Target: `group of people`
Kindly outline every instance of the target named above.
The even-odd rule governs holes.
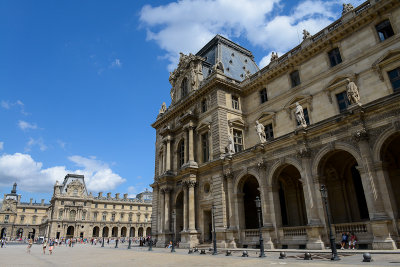
[[[44,241],[42,246],[43,250],[43,254],[46,254],[46,249],[48,246],[49,254],[52,255],[52,252],[54,248],[54,246],[56,243],[54,239],[49,239],[49,241],[45,240]]]
[[[356,244],[357,240],[357,236],[353,233],[345,232],[342,233],[341,248],[342,250],[345,249],[347,242],[348,244],[348,249],[353,249],[354,251]]]

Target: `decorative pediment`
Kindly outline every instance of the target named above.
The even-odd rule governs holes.
[[[242,119],[237,117],[237,118],[232,119],[228,121],[229,126],[232,128],[233,127],[242,128],[240,129],[246,128],[246,124],[245,123]]]
[[[67,195],[72,196],[76,196],[81,197],[85,195],[86,194],[86,190],[84,184],[82,184],[79,180],[75,180],[73,181],[67,185]]]
[[[276,115],[276,112],[263,112],[259,118],[257,120],[262,124],[266,124],[264,123],[270,120],[272,120],[274,125],[276,123],[275,119]]]
[[[345,80],[349,79],[354,82],[356,79],[356,74],[354,73],[347,73],[349,74],[345,74],[339,75],[333,78],[327,85],[324,89],[325,92],[328,96],[330,103],[332,103],[332,92],[338,88],[342,87],[346,87],[347,83],[347,81]]]
[[[201,124],[197,126],[196,131],[198,133],[200,133],[208,131],[211,129],[211,122],[201,122],[203,123],[199,123]]]
[[[400,59],[400,49],[397,49],[393,50],[389,50],[374,63],[372,64],[372,68],[377,72],[381,81],[385,80],[384,79],[383,77],[382,70],[383,68],[393,62],[399,61]]]
[[[203,79],[202,66],[203,58],[199,56],[191,54],[187,55],[180,53],[180,57],[178,65],[176,69],[172,72],[170,74],[169,80],[172,86],[171,93],[171,104],[175,103],[177,99],[180,99],[179,89],[181,88],[181,84],[184,80],[186,78],[188,88],[188,92],[197,90],[199,87]]]

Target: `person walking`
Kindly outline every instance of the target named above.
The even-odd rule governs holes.
[[[44,240],[43,244],[42,248],[43,246],[43,253],[44,255],[46,250],[47,244],[47,240]]]
[[[54,246],[54,240],[50,239],[49,246],[49,254],[52,255],[52,253]]]
[[[28,240],[27,253],[31,254],[30,253],[33,242],[31,238]]]

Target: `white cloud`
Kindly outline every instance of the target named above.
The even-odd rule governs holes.
[[[29,113],[25,112],[24,107],[24,103],[22,101],[18,100],[15,102],[11,102],[3,100],[0,102],[0,106],[5,109],[10,109],[14,106],[18,106],[20,108],[20,112],[24,115],[29,115]]]
[[[25,148],[25,151],[31,151],[32,147],[37,146],[38,146],[41,151],[43,151],[47,150],[48,147],[45,144],[42,138],[35,139],[31,137],[30,137]]]
[[[302,41],[302,30],[306,29],[313,35],[340,16],[342,1],[336,0],[305,0],[292,7],[289,13],[283,14],[283,5],[290,5],[292,1],[270,0],[245,0],[239,1],[217,0],[182,0],[171,3],[154,7],[145,4],[140,13],[140,19],[147,32],[147,40],[155,41],[166,53],[162,58],[168,59],[170,63],[167,68],[171,70],[175,68],[179,58],[179,52],[188,53],[195,53],[213,37],[217,34],[221,34],[230,38],[245,38],[251,43],[268,51],[277,50],[285,52],[294,47]],[[354,0],[355,5],[361,1]]]
[[[57,142],[62,149],[65,149],[66,144],[67,143],[61,140],[57,140]]]
[[[55,182],[57,180],[61,181],[67,173],[85,174],[85,181],[89,191],[96,191],[111,190],[126,181],[124,179],[110,169],[107,164],[95,159],[78,156],[73,156],[68,158],[79,167],[83,167],[73,170],[67,170],[65,166],[56,166],[48,168],[43,168],[43,164],[41,162],[37,162],[28,154],[16,153],[12,155],[7,154],[0,156],[0,187],[9,187],[16,181],[20,189],[29,192],[51,192],[51,189]]]
[[[115,59],[111,64],[111,68],[118,68],[122,66],[122,64],[120,60],[121,59]]]
[[[36,124],[35,123],[31,123],[24,121],[20,120],[18,123],[18,127],[23,130],[33,129],[37,129],[38,128]]]
[[[3,150],[4,148],[4,142],[0,142],[0,150]]]
[[[6,109],[10,109],[10,103],[7,101],[2,100],[1,103],[0,102],[2,108]]]

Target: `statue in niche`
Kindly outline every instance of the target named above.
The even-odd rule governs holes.
[[[278,59],[278,53],[276,52],[275,54],[274,50],[271,55],[271,60],[270,61],[272,62]]]
[[[159,111],[159,114],[162,114],[166,112],[167,108],[166,109],[166,104],[167,103],[163,102]]]
[[[296,101],[296,106],[295,113],[297,121],[299,124],[300,125],[305,128],[306,126],[307,128],[307,125],[304,115],[303,109],[301,105],[297,102]]]
[[[256,121],[256,125],[255,127],[261,143],[265,143],[266,141],[265,127],[260,123],[259,123],[257,119]]]
[[[234,154],[235,152],[234,141],[232,136],[229,132],[228,135],[228,143],[227,150],[229,151],[227,151],[229,155]]]
[[[353,5],[349,3],[347,4],[343,3],[343,7],[342,14],[343,15],[354,9]]]
[[[306,30],[304,28],[303,33],[303,40],[305,40],[309,38],[311,38],[311,34]]]
[[[359,90],[357,86],[356,86],[354,82],[350,81],[351,80],[347,78],[346,80],[347,82],[347,87],[346,85],[347,92],[347,96],[350,103],[351,104],[355,104],[359,103],[360,99]]]

